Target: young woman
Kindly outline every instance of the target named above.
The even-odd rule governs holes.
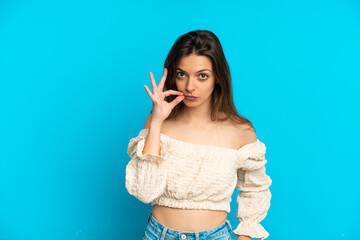
[[[230,71],[220,43],[215,34],[206,30],[197,30],[186,33],[177,39],[166,58],[163,76],[157,86],[153,74],[149,72],[153,92],[144,84],[145,90],[153,102],[152,110],[138,136],[130,140],[127,152],[131,159],[126,168],[126,187],[129,193],[145,203],[150,203],[153,207],[148,219],[148,224],[145,229],[143,239],[192,239],[196,240],[215,239],[231,239],[231,231],[237,236],[237,240],[248,240],[252,238],[266,239],[269,234],[260,224],[267,214],[270,204],[271,194],[269,188],[273,181],[265,172],[265,144],[258,139],[250,121],[238,114],[233,103]],[[238,208],[236,215],[240,222],[234,231],[226,215],[230,212],[231,197],[235,187],[241,191],[236,199]]]

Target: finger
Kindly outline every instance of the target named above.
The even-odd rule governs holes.
[[[157,90],[157,86],[152,72],[149,72],[150,77],[152,86],[153,93],[156,94]]]
[[[185,96],[177,96],[174,100],[169,103],[172,108],[173,108],[185,98]]]
[[[164,92],[163,93],[166,97],[170,95],[184,95],[182,92],[173,90],[168,90]]]
[[[148,85],[143,85],[149,96],[154,102],[155,98],[148,87],[146,86]]]
[[[160,91],[162,91],[165,83],[168,71],[167,68],[164,68],[163,76],[162,77],[160,81],[158,86]]]

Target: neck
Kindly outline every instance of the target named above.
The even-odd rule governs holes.
[[[204,124],[204,123],[208,123],[212,122],[210,117],[211,113],[211,109],[210,104],[203,104],[197,107],[188,107],[184,105],[179,117],[180,120],[186,124],[194,126],[200,126]]]

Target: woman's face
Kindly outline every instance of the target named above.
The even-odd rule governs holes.
[[[200,56],[192,54],[181,58],[178,65],[176,69],[175,80],[176,86],[178,91],[183,92],[185,96],[193,96],[197,98],[193,99],[185,97],[183,100],[184,104],[189,107],[193,107],[198,106],[205,103],[210,104],[211,99],[211,95],[213,91],[215,84],[215,80],[212,68],[212,64],[209,58],[205,56]]]

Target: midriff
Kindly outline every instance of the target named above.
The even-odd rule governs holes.
[[[227,211],[220,211],[197,209],[186,209],[172,208],[164,206],[154,205],[152,211],[153,216],[158,222],[167,227],[179,231],[189,231],[196,232],[205,231],[218,226],[225,222],[227,218]]]

